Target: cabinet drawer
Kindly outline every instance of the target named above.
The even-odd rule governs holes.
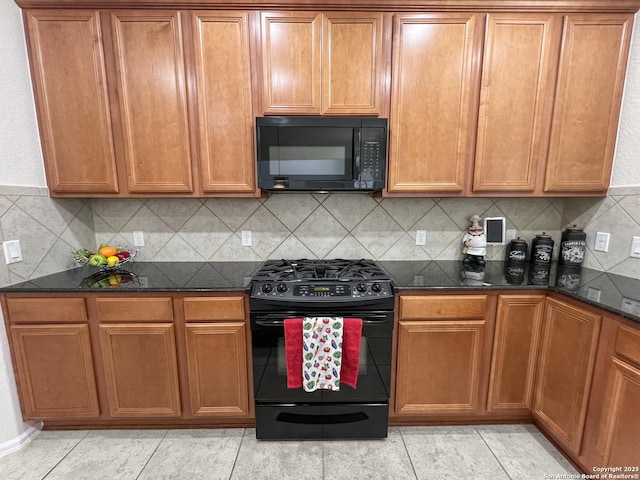
[[[486,309],[486,295],[462,295],[458,296],[400,296],[399,317],[403,319],[463,319],[484,318]]]
[[[185,320],[190,321],[232,320],[244,320],[245,316],[244,301],[242,297],[235,296],[233,297],[192,297],[183,299]]]
[[[170,297],[164,298],[147,298],[137,297],[135,298],[98,298],[96,301],[96,308],[97,316],[100,321],[173,321],[172,301]]]
[[[640,365],[640,331],[637,331],[624,326],[619,326],[615,346],[615,350],[616,354],[620,355]]]
[[[48,323],[57,322],[64,323],[83,322],[87,321],[85,302],[83,298],[7,298],[7,306],[11,323]]]

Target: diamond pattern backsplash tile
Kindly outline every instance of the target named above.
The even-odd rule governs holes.
[[[471,215],[506,217],[507,226],[530,243],[537,233],[549,232],[556,242],[556,257],[562,231],[569,224],[581,225],[587,234],[587,253],[584,266],[636,278],[640,276],[640,259],[629,257],[632,236],[640,236],[640,191],[626,188],[622,195],[613,193],[604,198],[574,198],[570,199],[518,198],[374,198],[368,195],[338,194],[280,194],[266,198],[184,199],[54,199],[36,193],[29,195],[0,195],[0,231],[3,240],[20,239],[25,261],[0,267],[0,281],[4,285],[74,267],[71,252],[79,248],[94,248],[102,242],[132,246],[132,232],[139,229],[145,233],[145,246],[140,249],[139,259],[158,261],[259,261],[271,258],[372,258],[382,260],[461,260],[461,241]],[[594,248],[595,234],[601,230],[611,233],[609,252],[597,252]],[[487,259],[502,260],[506,250],[504,246],[488,246]],[[426,246],[415,246],[415,234],[418,229],[427,230]],[[242,230],[252,230],[253,244],[250,248],[241,245]]]

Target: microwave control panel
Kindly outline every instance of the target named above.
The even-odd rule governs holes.
[[[369,176],[375,180],[384,180],[385,172],[385,149],[384,129],[376,128],[362,128],[362,143],[360,173]]]

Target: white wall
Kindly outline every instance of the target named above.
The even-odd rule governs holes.
[[[45,186],[46,184],[36,122],[32,91],[29,76],[21,14],[20,10],[12,0],[1,0],[0,5],[0,170],[0,185]],[[10,447],[16,439],[29,430],[28,426],[22,422],[3,319],[0,323],[0,451],[3,445]]]
[[[640,123],[640,12],[635,16],[635,29],[633,35],[625,86],[613,171],[610,185],[614,187],[635,186],[640,187],[640,133],[637,128]]]

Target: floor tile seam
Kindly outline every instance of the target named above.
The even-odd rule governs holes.
[[[230,480],[233,478],[233,474],[237,464],[240,451],[242,447],[243,442],[247,432],[247,428],[244,428],[240,442],[238,446],[234,460],[228,480]]]
[[[502,469],[505,473],[505,474],[509,479],[514,480],[498,457],[489,444],[488,444],[481,431],[479,430],[477,425],[474,425],[474,428],[478,435],[489,450]]]
[[[140,470],[140,471],[136,477],[136,480],[138,480],[148,465],[150,461],[155,454],[162,443],[165,439],[169,432],[169,430],[165,430],[163,437],[160,440],[156,446],[153,451],[149,456],[143,467]]]
[[[65,454],[60,459],[53,467],[48,470],[46,474],[45,473],[41,480],[45,480],[68,456],[84,441],[91,431],[87,430],[80,440],[78,440],[74,446]]]
[[[403,433],[401,428],[398,428],[398,432],[402,441],[402,443],[405,449],[406,454],[412,469],[414,476],[415,479],[418,480],[419,478],[412,459],[408,448],[405,441]]]

